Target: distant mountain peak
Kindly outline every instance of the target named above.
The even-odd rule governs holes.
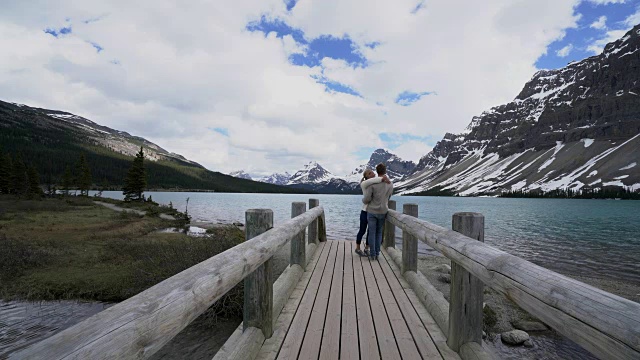
[[[293,175],[292,175],[288,183],[289,184],[316,183],[324,182],[329,180],[334,177],[331,173],[315,161],[311,161]]]
[[[253,178],[247,173],[243,170],[237,170],[239,171],[234,171],[228,174],[231,176],[244,179],[253,180]]]

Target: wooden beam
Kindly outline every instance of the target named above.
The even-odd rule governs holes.
[[[244,279],[243,331],[247,331],[248,328],[254,328],[261,329],[265,338],[270,338],[273,332],[272,322],[273,304],[272,259],[270,258]],[[269,209],[251,209],[246,211],[245,216],[245,232],[247,241],[267,231],[273,227],[273,212]]]
[[[82,322],[24,350],[12,354],[12,358],[45,358],[50,359],[77,358],[148,358],[157,351],[221,297],[275,254],[290,240],[324,212],[323,207],[317,207],[296,218],[289,220],[267,232],[200,263],[150,288],[145,291],[95,315]]]
[[[291,241],[290,264],[292,265],[296,264],[301,266],[301,268],[306,267],[306,259],[305,261],[306,254],[305,247],[306,243],[305,234],[305,228],[299,234],[293,237]],[[306,202],[293,202],[292,204],[291,217],[294,218],[306,212]]]
[[[417,238],[409,232],[403,231],[402,238],[403,238],[402,259],[402,273],[409,271],[417,272],[417,257],[418,253]],[[418,204],[403,204],[403,213],[409,216],[418,217]]]
[[[556,330],[594,354],[602,358],[636,359],[640,357],[640,304],[631,301],[546,269],[448,229],[390,210],[388,216],[389,220],[397,226],[410,233],[461,266],[473,275],[481,279],[484,284],[504,294],[523,308]]]
[[[385,222],[383,232],[383,248],[395,248],[395,225],[387,219]],[[396,200],[388,200],[388,208],[392,210],[396,210]]]
[[[462,345],[471,342],[481,344],[482,338],[483,310],[483,284],[481,280],[471,274],[461,266],[452,261],[451,266],[451,276],[448,337],[447,343],[452,350],[459,351]],[[484,243],[484,215],[477,213],[467,213],[455,213],[452,218],[452,230]]]
[[[316,219],[309,225],[308,230],[308,243],[311,244],[318,244],[318,220]],[[309,199],[309,209],[319,206],[319,200],[317,199]]]

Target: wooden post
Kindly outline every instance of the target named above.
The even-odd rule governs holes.
[[[253,327],[261,329],[265,338],[270,338],[273,333],[273,321],[272,317],[273,309],[272,259],[269,259],[244,279],[244,298],[243,321],[243,331]],[[249,240],[265,232],[273,227],[273,212],[269,209],[251,209],[246,211],[245,216],[245,226],[246,240]]]
[[[452,261],[451,266],[450,304],[449,311],[449,327],[447,343],[450,348],[457,352],[464,343],[473,342],[481,343],[482,336],[483,316],[483,284],[481,280],[471,274],[460,265]],[[454,214],[452,220],[452,230],[484,243],[484,215],[477,213],[462,212]]]
[[[296,264],[300,265],[304,270],[306,266],[306,254],[305,241],[306,243],[305,234],[305,230],[302,230],[299,234],[293,237],[291,241],[290,264],[292,265]],[[293,202],[292,205],[291,217],[294,218],[306,212],[306,202]]]
[[[417,272],[417,258],[418,252],[417,237],[410,235],[407,231],[403,231],[402,266],[402,272],[412,271]],[[418,204],[403,204],[403,214],[410,215],[408,216],[418,217]]]
[[[395,226],[387,219],[385,222],[383,232],[383,244],[384,248],[395,248]],[[396,210],[396,200],[388,200],[388,208],[392,210]]]
[[[316,219],[309,225],[308,230],[308,243],[313,243],[318,244],[318,224],[319,224],[317,219]],[[309,199],[309,209],[319,206],[319,200],[317,199]]]

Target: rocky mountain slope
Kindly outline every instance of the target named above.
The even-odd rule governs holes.
[[[446,134],[430,153],[421,159],[411,174],[397,186],[402,193],[421,192],[438,186],[463,195],[497,194],[505,190],[539,190],[567,189],[578,190],[606,186],[625,186],[631,189],[640,189],[640,68],[640,26],[636,26],[620,39],[607,45],[601,54],[568,64],[565,68],[538,71],[513,101],[490,109],[475,117],[463,134]]]
[[[344,178],[347,182],[358,182],[361,180],[364,170],[368,168],[375,171],[376,166],[381,163],[384,163],[387,167],[387,174],[393,181],[397,181],[412,173],[416,166],[414,162],[410,161],[406,161],[384,149],[377,149],[372,154],[368,163],[359,166]]]
[[[227,192],[300,192],[299,190],[236,178],[217,172],[209,171],[199,164],[169,151],[143,138],[103,126],[83,117],[66,112],[38,108],[0,101],[0,148],[14,158],[19,155],[26,162],[36,167],[42,181],[51,184],[61,183],[63,173],[68,166],[73,171],[81,153],[85,154],[91,169],[94,187],[119,189],[128,170],[133,155],[143,146],[147,160],[148,182],[149,188],[164,189],[197,189]]]
[[[251,176],[243,170],[238,170],[240,171],[235,171],[228,174],[233,177],[238,178],[250,180],[253,180]]]
[[[287,172],[283,172],[285,173],[274,173],[268,176],[263,177],[257,180],[259,181],[272,184],[279,185],[286,185],[291,177],[291,175]]]

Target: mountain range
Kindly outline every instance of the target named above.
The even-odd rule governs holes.
[[[203,166],[180,155],[168,151],[146,139],[100,125],[86,118],[66,112],[32,107],[25,105],[0,101],[0,151],[15,157],[20,156],[26,163],[35,167],[40,175],[41,181],[50,184],[60,184],[66,168],[75,169],[81,153],[85,154],[90,167],[95,188],[120,189],[134,155],[143,147],[145,154],[149,188],[179,190],[207,190],[223,192],[263,192],[280,193],[303,192],[298,189],[237,178],[217,172],[207,170]]]
[[[289,179],[288,186],[304,187],[320,192],[359,193],[358,183],[365,168],[375,168],[376,163],[385,162],[399,194],[417,194],[435,190],[462,195],[496,195],[506,191],[547,191],[559,189],[583,190],[611,187],[622,187],[634,191],[640,188],[640,24],[619,39],[606,45],[602,53],[580,61],[575,61],[560,69],[538,71],[511,102],[494,107],[473,118],[464,132],[460,134],[447,133],[417,164],[403,160],[383,149],[376,150],[368,163],[357,167],[347,176],[334,176],[315,162],[311,162]]]

